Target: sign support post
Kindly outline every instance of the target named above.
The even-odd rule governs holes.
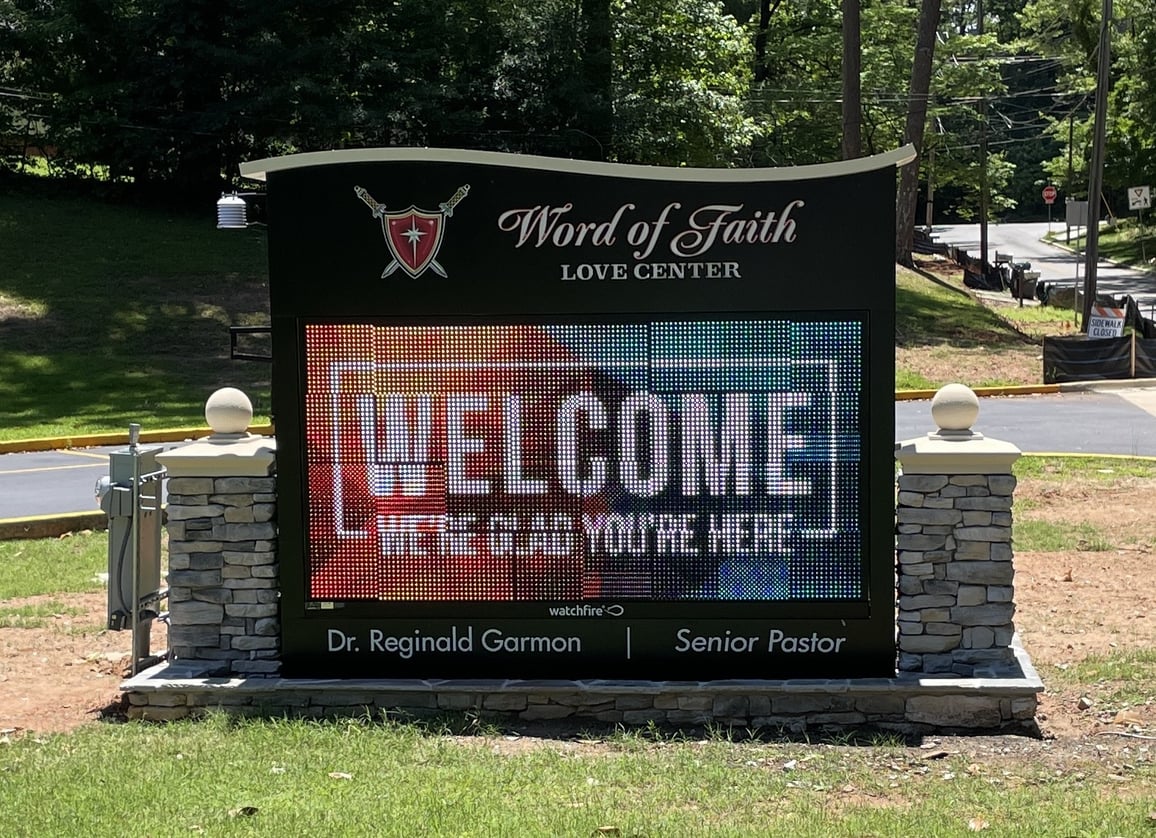
[[[1145,264],[1147,263],[1145,234],[1143,210],[1150,207],[1151,199],[1149,186],[1138,186],[1128,188],[1129,204],[1129,209],[1138,211],[1142,260]]]
[[[1042,196],[1044,201],[1047,206],[1048,216],[1048,232],[1051,233],[1052,219],[1052,208],[1057,196],[1057,190],[1055,186],[1050,184],[1045,186],[1042,192]]]

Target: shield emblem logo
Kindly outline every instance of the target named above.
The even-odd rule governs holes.
[[[404,211],[397,213],[386,212],[382,216],[382,223],[385,240],[392,256],[400,267],[411,277],[417,278],[429,267],[434,264],[443,239],[443,212],[430,213],[411,206]]]
[[[383,235],[392,259],[381,275],[383,280],[400,268],[412,278],[419,277],[428,267],[441,277],[447,277],[445,269],[438,263],[437,256],[442,243],[446,219],[453,215],[455,207],[469,194],[470,184],[463,184],[446,202],[439,204],[439,211],[433,212],[422,210],[411,204],[406,210],[399,212],[389,212],[384,204],[377,202],[362,186],[355,186],[354,191],[358,198],[372,210],[373,217],[381,220]]]

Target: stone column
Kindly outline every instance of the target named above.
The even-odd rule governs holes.
[[[214,393],[206,403],[205,416],[214,433],[207,437],[157,456],[168,472],[168,500],[167,507],[170,659],[188,663],[201,662],[206,673],[243,675],[276,674],[279,668],[279,585],[276,545],[275,440],[246,433],[253,414],[250,399],[237,389],[225,388]]]
[[[990,439],[971,429],[980,409],[976,395],[964,385],[950,384],[938,391],[930,408],[938,430],[900,444],[895,454],[900,464],[897,501],[898,667],[900,671],[996,677],[1013,662],[1014,573],[1012,543],[1012,506],[1015,482],[1012,465],[1022,452],[1011,443]]]

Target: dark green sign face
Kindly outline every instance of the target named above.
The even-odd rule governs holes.
[[[894,166],[900,155],[794,170],[669,170],[465,152],[382,150],[291,157],[249,165],[245,173],[268,178],[279,480],[284,671],[293,676],[702,679],[890,675],[894,668],[893,494]]]

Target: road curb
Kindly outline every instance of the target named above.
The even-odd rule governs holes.
[[[1116,460],[1134,460],[1146,462],[1156,462],[1156,456],[1131,454],[1096,453],[1092,452],[1055,452],[1025,451],[1022,456],[1037,458],[1089,459]]]
[[[1053,384],[976,387],[970,388],[980,397],[995,397],[1044,394],[1101,389],[1123,389],[1131,387],[1156,387],[1156,379],[1121,379],[1072,382]],[[0,454],[21,453],[129,444],[127,432],[115,432],[50,438],[38,438],[0,442]],[[141,431],[140,441],[145,443],[189,441],[207,436],[213,432],[207,427]],[[939,389],[895,390],[894,401],[930,400]],[[248,432],[265,436],[274,434],[275,426],[270,423],[250,427]]]
[[[1136,265],[1105,257],[1098,253],[1097,256],[1098,262],[1103,262],[1108,264],[1115,268],[1143,273],[1152,273],[1151,267],[1147,265]],[[1079,250],[1066,243],[1044,237],[1040,240],[1049,245],[1065,251],[1076,256],[1084,256],[1084,251]]]
[[[978,397],[990,397],[1043,394],[1053,394],[1061,392],[1061,385],[1042,385],[1022,385],[998,387],[977,387],[971,388]],[[895,391],[895,401],[928,400],[933,398],[938,391],[938,389]]]
[[[1156,387],[1156,379],[1101,379],[1101,380],[1066,382],[1059,385],[1063,392],[1083,392],[1101,390],[1116,390],[1151,387]]]
[[[28,539],[50,538],[85,530],[106,530],[108,525],[108,516],[102,511],[95,511],[4,519],[0,519],[0,541]]]
[[[0,442],[0,454],[36,452],[129,444],[127,431],[106,433],[30,439]],[[194,427],[140,432],[140,442],[146,443],[190,441],[207,436],[213,432],[207,427]],[[979,397],[1042,394],[1053,394],[1061,391],[1061,385],[1024,385],[1001,387],[977,387],[972,389]],[[895,391],[895,401],[928,400],[934,397],[937,389]],[[260,435],[273,435],[276,427],[270,423],[250,427],[248,432]],[[1104,382],[1090,382],[1097,385]]]
[[[0,442],[0,454],[13,453],[23,453],[128,444],[128,432],[123,432],[106,433],[47,438],[38,438]],[[213,431],[207,427],[183,428],[141,432],[140,439],[141,443],[189,441],[210,435]],[[249,432],[259,435],[271,435],[274,429],[272,424],[251,426]]]
[[[1156,387],[1156,379],[1123,379],[1071,382],[1056,384],[1024,385],[970,388],[980,397],[994,397],[1077,392],[1100,389],[1123,389],[1133,387]],[[31,439],[0,442],[0,454],[23,453],[128,444],[128,432],[107,433]],[[140,441],[144,443],[189,441],[207,436],[213,432],[207,427],[194,427],[141,432]],[[894,391],[894,401],[929,400],[938,392],[938,388]],[[275,434],[275,426],[271,423],[249,427],[251,433],[266,436]]]

